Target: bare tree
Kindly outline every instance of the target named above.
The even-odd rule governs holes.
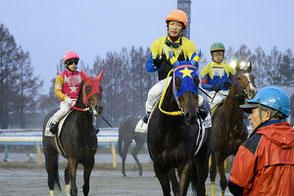
[[[21,48],[16,45],[14,38],[9,32],[7,28],[6,29],[2,23],[0,26],[0,124],[1,128],[8,128],[9,125],[13,125],[18,124],[15,122],[20,122],[20,127],[25,127],[25,121],[35,110],[36,101],[39,94],[39,89],[43,86],[43,81],[33,75],[33,70],[28,52],[24,52]]]

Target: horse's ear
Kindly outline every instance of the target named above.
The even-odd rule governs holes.
[[[103,68],[102,70],[98,76],[97,77],[98,81],[100,81],[103,75],[104,71]]]
[[[83,82],[86,82],[88,79],[87,75],[82,71],[84,70],[81,70],[81,75]]]
[[[251,72],[252,68],[252,64],[250,60],[249,65],[246,71],[249,72]]]
[[[195,66],[197,71],[199,67],[199,63],[201,56],[201,50],[199,50],[199,51],[196,55],[191,61],[191,64]]]
[[[240,70],[239,63],[238,61],[236,64],[235,71],[236,69],[236,73],[239,73]]]

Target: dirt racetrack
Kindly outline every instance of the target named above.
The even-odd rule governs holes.
[[[137,171],[127,171],[127,177],[123,177],[120,171],[104,170],[93,170],[92,173],[90,183],[90,196],[158,196],[162,195],[161,187],[158,181],[154,176],[154,171],[144,171],[143,176],[139,178]],[[15,196],[19,195],[24,196],[48,196],[49,194],[47,183],[47,175],[44,168],[33,169],[27,168],[0,168],[0,196]],[[78,170],[77,182],[78,188],[78,195],[83,195],[82,190],[82,171]],[[65,195],[64,190],[61,191],[63,192],[55,191],[55,195],[58,196]],[[59,173],[62,179],[63,177],[63,170],[60,170]],[[217,184],[217,195],[220,195],[220,190]],[[64,182],[61,182],[62,190],[65,187]],[[226,196],[231,195],[226,189]],[[209,184],[209,180],[207,180],[207,185]],[[210,194],[209,186],[207,186],[209,192]],[[187,195],[191,195],[190,191]]]

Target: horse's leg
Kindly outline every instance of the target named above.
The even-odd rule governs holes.
[[[214,154],[213,150],[211,150],[211,160],[210,173],[211,189],[211,196],[215,196],[215,180],[217,172],[216,169],[216,165],[215,152]]]
[[[194,185],[196,189],[197,191],[197,196],[205,196],[206,194],[205,182],[208,176],[209,168],[209,157],[210,151],[209,153],[210,145],[208,139],[203,145],[197,155],[195,155],[193,164],[195,164],[193,168],[193,170],[195,169],[196,171],[192,173],[192,189]]]
[[[127,138],[123,143],[122,158],[122,172],[123,176],[126,176],[125,169],[125,163],[128,151],[129,148],[132,141],[132,138]]]
[[[144,141],[136,141],[136,144],[134,149],[133,149],[131,153],[134,159],[135,160],[138,167],[139,172],[139,176],[142,176],[143,170],[142,172],[142,167],[141,163],[140,163],[138,158],[137,157],[139,151],[140,151],[144,144]]]
[[[177,170],[173,169],[169,171],[168,174],[169,180],[171,181],[172,187],[173,192],[175,196],[178,196],[179,194],[179,183],[176,175],[176,171]]]
[[[227,180],[225,174],[224,166],[224,162],[226,158],[224,157],[218,156],[217,159],[218,170],[220,175],[220,184],[222,191],[221,196],[224,196],[225,190],[227,186]]]
[[[78,164],[77,160],[76,160],[69,158],[68,160],[68,164],[67,169],[68,167],[68,173],[70,178],[70,182],[71,186],[70,193],[71,196],[76,196],[77,194],[77,189],[78,191],[76,184],[76,171]]]
[[[178,168],[179,182],[180,191],[179,195],[181,196],[185,196],[187,193],[188,188],[191,180],[192,174],[192,162],[190,162],[188,163],[183,165]]]
[[[95,162],[95,158],[94,157],[86,164],[84,164],[84,173],[83,175],[84,179],[83,192],[85,196],[88,196],[89,190],[89,183],[91,172],[93,168]]]
[[[58,153],[51,145],[50,147],[48,143],[44,149],[45,159],[45,165],[48,176],[48,185],[50,192],[51,195],[55,194],[54,193],[54,184],[56,183],[58,186],[59,190],[61,190],[59,178],[58,169]]]
[[[167,173],[163,172],[160,167],[155,164],[154,165],[154,169],[156,176],[158,179],[162,187],[163,195],[166,196],[170,196],[171,194],[170,185]]]
[[[65,188],[66,196],[70,196],[70,179],[68,171],[68,167],[67,166],[64,172],[64,176],[66,187]]]

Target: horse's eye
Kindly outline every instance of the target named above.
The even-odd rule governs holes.
[[[198,86],[200,81],[198,76],[196,76],[198,75],[194,76],[193,81],[194,85],[197,86]]]
[[[92,86],[88,85],[87,87],[86,85],[86,93],[87,95],[91,93],[92,89]]]
[[[180,77],[176,77],[175,80],[175,85],[177,90],[179,90],[182,84],[182,81]]]

